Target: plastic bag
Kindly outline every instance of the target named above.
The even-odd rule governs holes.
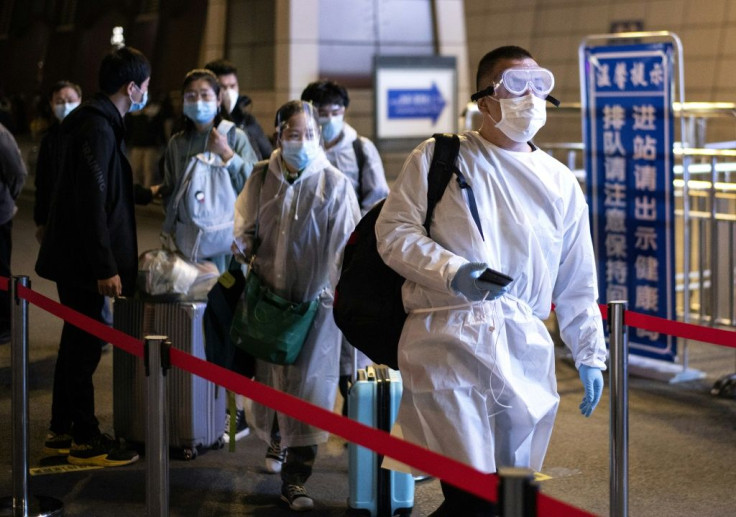
[[[163,249],[157,249],[144,252],[139,257],[137,286],[140,293],[149,296],[163,299],[180,300],[206,300],[209,292],[216,282],[219,275],[219,271],[214,263],[207,261],[196,263],[184,258],[181,254]]]

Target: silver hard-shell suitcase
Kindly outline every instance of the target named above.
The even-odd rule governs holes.
[[[221,448],[224,444],[226,397],[225,390],[202,378],[173,367],[166,375],[169,444],[172,455],[187,459],[195,459],[199,448]],[[203,359],[205,358],[203,325],[202,320],[206,304],[197,302],[181,302],[157,303],[128,298],[117,298],[114,305],[113,319],[115,328],[140,339],[151,334],[168,336],[173,347]],[[146,420],[146,380],[142,358],[136,357],[116,348],[113,357],[113,425],[116,436],[134,444],[143,444],[145,440]]]

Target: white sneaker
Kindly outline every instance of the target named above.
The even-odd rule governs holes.
[[[236,427],[235,440],[238,441],[250,434],[250,429],[247,423],[244,410],[236,410]],[[225,443],[229,443],[230,439],[230,415],[228,411],[226,415],[225,433],[223,437]]]
[[[281,449],[280,442],[273,440],[272,441],[267,450],[265,460],[265,467],[267,472],[276,474],[281,472],[286,453],[285,449]]]

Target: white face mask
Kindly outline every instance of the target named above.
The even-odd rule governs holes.
[[[521,97],[502,99],[491,98],[498,101],[501,107],[502,119],[496,123],[496,127],[512,140],[519,143],[529,142],[546,123],[546,101],[532,94],[528,94]]]
[[[225,95],[223,101],[224,106],[228,113],[232,112],[236,106],[239,95],[237,90],[233,88],[229,88],[225,90]]]
[[[80,102],[70,102],[72,103],[56,104],[53,106],[53,110],[56,117],[59,121],[63,121],[66,116],[77,107],[80,105]]]

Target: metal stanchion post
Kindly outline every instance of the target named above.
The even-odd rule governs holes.
[[[498,488],[498,503],[499,515],[502,517],[537,517],[537,498],[538,488],[534,482],[534,473],[532,469],[509,467],[505,467],[498,470],[500,481]]]
[[[146,493],[147,515],[152,516],[165,517],[169,516],[169,462],[167,425],[166,418],[166,386],[165,382],[166,372],[170,366],[169,355],[170,344],[165,336],[145,336],[144,361],[147,380],[147,409],[146,450],[147,463],[146,468],[147,486]]]
[[[30,282],[28,276],[14,276],[9,283],[11,306],[11,373],[12,377],[11,400],[11,410],[12,496],[0,499],[0,517],[58,516],[63,514],[63,504],[54,498],[42,496],[29,497],[29,482],[28,478],[29,450],[28,431],[29,423],[28,394],[28,301],[18,297],[18,285],[30,288]]]
[[[610,421],[610,456],[611,466],[610,489],[610,516],[615,517],[626,517],[628,513],[628,343],[624,321],[624,315],[626,308],[626,301],[613,301],[608,304],[608,319],[610,331]]]

